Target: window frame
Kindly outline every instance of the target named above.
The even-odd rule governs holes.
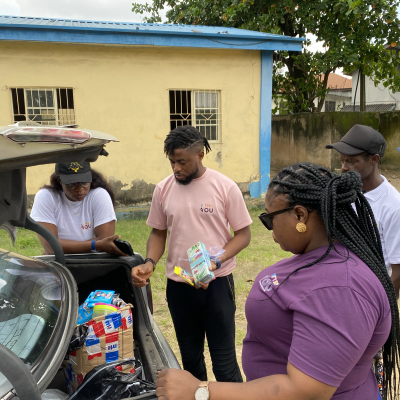
[[[325,110],[323,111],[328,112],[336,111],[336,101],[330,100],[325,100]],[[330,108],[331,108],[333,102],[334,106],[332,111],[331,109],[327,110],[327,105],[329,109]],[[327,104],[328,103],[330,104]]]
[[[222,89],[210,89],[188,88],[168,88],[168,103],[170,100],[170,92],[190,92],[191,100],[190,118],[187,119],[192,123],[190,125],[195,127],[199,130],[199,126],[216,126],[216,140],[208,139],[209,143],[222,143]],[[200,109],[196,106],[195,93],[217,93],[217,107],[215,108],[217,111],[217,123],[208,125],[204,124],[198,124],[196,117],[196,109]],[[171,113],[171,103],[168,104],[169,112],[169,125],[171,125],[171,115],[176,115]]]
[[[74,88],[72,87],[32,86],[15,86],[9,87],[11,110],[11,119],[13,124],[17,122],[15,118],[17,116],[25,116],[25,121],[37,122],[38,123],[45,126],[77,124],[76,117]],[[28,106],[27,97],[27,91],[41,91],[39,90],[52,91],[53,93],[53,107]],[[28,109],[54,109],[54,119],[50,120],[55,122],[53,124],[42,124],[43,121],[32,120],[28,119],[29,116]],[[16,90],[17,96],[18,112],[19,110],[18,93],[22,88],[23,92],[24,98],[25,113],[14,114],[13,90]],[[59,101],[61,103],[61,90],[65,90],[67,102],[68,104],[68,90],[72,90],[72,96],[73,108],[59,108]],[[72,110],[72,114],[60,114],[60,110]],[[60,123],[60,122],[64,117],[68,121]],[[32,114],[35,115],[40,115],[38,114]],[[39,114],[42,115],[47,115],[45,114]]]

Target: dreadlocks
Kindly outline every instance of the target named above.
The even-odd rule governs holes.
[[[164,153],[168,156],[172,155],[175,149],[179,149],[196,148],[197,146],[201,149],[205,147],[206,155],[211,149],[209,143],[205,136],[200,133],[195,127],[188,125],[180,126],[171,131],[167,136],[164,142]]]
[[[395,367],[399,365],[399,312],[394,287],[386,270],[378,228],[371,207],[361,191],[362,185],[359,174],[353,171],[339,175],[332,172],[328,169],[311,163],[299,163],[283,169],[274,177],[268,188],[274,196],[281,194],[286,195],[290,206],[299,205],[316,210],[325,225],[329,242],[328,250],[320,257],[312,262],[297,269],[293,273],[317,264],[325,258],[334,247],[335,238],[353,252],[370,268],[380,281],[387,295],[391,311],[391,332],[383,348],[383,355],[384,371],[383,375],[384,399],[392,398],[392,389],[398,390],[397,380]],[[351,207],[354,202],[356,211]]]

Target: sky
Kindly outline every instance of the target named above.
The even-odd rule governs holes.
[[[134,0],[0,0],[0,15],[60,18],[73,19],[80,19],[102,21],[137,22],[141,22],[143,16],[132,13],[132,3]],[[145,0],[136,0],[134,1],[145,3]]]
[[[134,14],[131,10],[133,1],[141,3],[146,3],[146,0],[0,0],[0,15],[59,18],[92,20],[99,21],[142,22],[143,15]],[[321,43],[316,42],[314,36],[309,34],[312,44],[309,50],[314,51],[324,51]],[[335,72],[342,75],[342,71]]]

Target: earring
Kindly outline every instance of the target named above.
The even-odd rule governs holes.
[[[296,226],[296,230],[301,233],[303,233],[307,231],[307,226],[303,223],[298,223]]]

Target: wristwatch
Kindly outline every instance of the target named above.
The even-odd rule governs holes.
[[[156,265],[155,261],[151,258],[147,258],[144,260],[144,264],[146,264],[149,260],[153,265],[153,272],[155,269]]]
[[[218,270],[221,266],[221,261],[217,259],[215,260],[214,260],[216,264],[216,269]]]
[[[210,396],[209,389],[208,391],[209,382],[205,381],[207,382],[201,382],[195,393],[195,400],[208,400]]]

